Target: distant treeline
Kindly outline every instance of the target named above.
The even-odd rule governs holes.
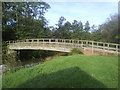
[[[63,16],[60,17],[55,27],[53,26],[48,26],[48,22],[44,16],[47,10],[50,9],[50,5],[48,3],[44,2],[3,2],[2,5],[2,12],[3,10],[2,19],[2,37],[3,41],[12,40],[22,39],[31,38],[59,38],[70,39],[74,39],[91,40],[108,42],[119,43],[120,35],[120,34],[118,31],[120,26],[118,26],[118,22],[120,22],[120,20],[118,20],[118,15],[114,15],[107,19],[106,22],[98,26],[93,25],[91,28],[88,21],[84,24],[79,20],[80,21],[75,20],[71,23],[68,21],[65,20],[67,19]]]

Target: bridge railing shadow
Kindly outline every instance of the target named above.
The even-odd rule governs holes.
[[[93,77],[88,74],[80,69],[81,68],[75,67],[71,67],[73,68],[70,68],[62,70],[48,74],[41,74],[40,72],[42,71],[37,72],[40,73],[35,77],[31,77],[31,78],[32,79],[28,80],[20,85],[19,85],[15,88],[107,88],[103,83],[97,80]]]

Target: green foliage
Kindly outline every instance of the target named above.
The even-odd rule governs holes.
[[[88,20],[85,24],[84,30],[85,32],[89,32],[90,28]]]
[[[10,69],[5,72],[6,73],[14,72],[15,70],[15,68],[13,68],[19,64],[17,61],[17,55],[15,54],[18,54],[14,51],[12,51],[9,55],[8,52],[9,52],[7,47],[7,43],[5,42],[3,42],[2,45],[2,64],[4,65],[8,65],[6,66]]]
[[[43,2],[3,2],[2,6],[3,12],[2,17],[3,21],[2,19],[3,32],[2,30],[3,34],[3,40],[11,40],[31,38],[36,38],[47,37],[51,37],[50,33],[51,33],[46,27],[48,22],[45,18],[44,15],[48,8],[49,10],[50,6],[47,3]],[[45,32],[49,32],[48,34]]]
[[[109,18],[107,20],[104,24],[102,24],[100,28],[101,30],[102,36],[102,40],[106,42],[117,43],[119,43],[119,38],[115,38],[118,37],[120,35],[120,31],[119,33],[118,31],[120,27],[119,25],[118,27],[118,23],[120,23],[120,21],[118,19],[118,15],[114,15]]]
[[[15,52],[8,54],[8,51],[7,44],[8,43],[4,42],[2,44],[2,62],[3,64],[7,64],[11,65],[9,64],[14,65],[14,62],[16,62],[16,52]]]
[[[3,74],[14,72],[16,71],[15,67],[18,66],[19,63],[17,62],[16,53],[14,52],[15,53],[6,54],[2,54],[2,63],[3,65],[7,65],[7,70],[5,70],[5,72]]]
[[[71,39],[89,40],[101,41],[106,42],[119,43],[119,39],[120,33],[118,32],[119,28],[118,24],[120,21],[119,19],[118,21],[118,15],[114,15],[112,16],[107,20],[106,21],[106,22],[101,25],[97,26],[97,28],[94,24],[91,28],[89,22],[87,21],[84,26],[81,21],[79,22],[76,20],[73,21],[73,23],[68,22],[70,21],[64,22],[66,19],[63,17],[60,18],[57,25],[58,27],[54,29],[53,36],[54,34],[55,38]]]
[[[71,38],[76,39],[82,39],[83,27],[83,25],[81,21],[79,22],[76,20],[74,20],[71,26],[72,34],[71,33]]]
[[[2,58],[3,64],[7,64],[14,65],[14,64],[16,61],[16,56],[15,58],[16,54],[14,53],[10,53],[12,54],[2,54]]]
[[[118,57],[112,56],[91,56],[77,55],[73,55],[71,56],[62,56],[58,58],[56,58],[52,60],[29,68],[25,68],[18,71],[14,73],[8,74],[10,75],[3,76],[3,80],[2,78],[3,83],[2,84],[3,88],[117,88],[118,86]]]
[[[70,55],[79,54],[83,54],[83,51],[79,49],[75,48],[73,48],[70,53]]]
[[[101,41],[102,39],[102,35],[100,27],[99,29],[96,29],[93,24],[92,29],[93,29],[91,35],[92,40],[97,41]]]
[[[7,43],[3,41],[2,44],[2,54],[6,54],[8,50],[7,45]]]

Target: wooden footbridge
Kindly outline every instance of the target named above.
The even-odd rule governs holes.
[[[56,51],[65,52],[69,52],[74,48],[76,48],[82,50],[82,52],[86,55],[94,55],[92,54],[96,55],[100,54],[109,55],[109,54],[120,55],[120,44],[109,43],[99,42],[93,41],[83,40],[79,40],[63,39],[27,39],[23,40],[9,41],[8,42],[8,47],[9,51],[14,50],[47,50]]]

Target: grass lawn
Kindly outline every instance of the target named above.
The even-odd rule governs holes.
[[[14,73],[9,74],[3,77],[3,88],[51,88],[55,87],[60,88],[64,87],[65,88],[117,88],[118,86],[118,57],[112,56],[91,56],[77,55],[74,55],[70,56],[62,56],[54,59],[35,66],[29,68],[25,68],[18,71]]]

